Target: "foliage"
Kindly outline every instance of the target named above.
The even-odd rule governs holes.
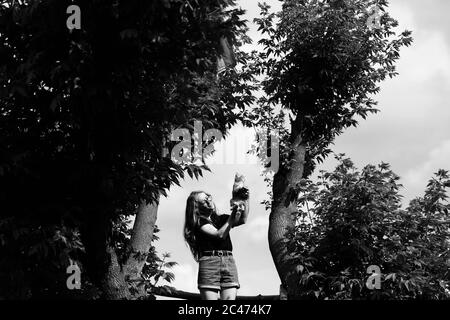
[[[37,298],[43,299],[49,295],[75,298],[77,293],[68,291],[66,285],[67,274],[66,269],[71,260],[77,261],[84,251],[79,232],[66,221],[56,224],[37,223],[33,225],[29,221],[9,218],[0,221],[0,243],[1,253],[0,264],[2,268],[0,272],[0,299]],[[90,284],[86,281],[84,289],[89,288]],[[32,292],[31,288],[36,288]]]
[[[255,20],[264,38],[258,42],[264,49],[254,54],[255,62],[253,67],[263,78],[261,84],[264,94],[259,100],[258,108],[248,116],[252,123],[263,124],[268,123],[274,128],[291,128],[280,132],[281,140],[280,162],[282,170],[290,166],[293,143],[299,136],[307,151],[304,178],[311,174],[316,164],[322,162],[331,151],[328,147],[337,135],[341,134],[346,127],[357,126],[358,115],[364,119],[370,114],[378,112],[372,96],[379,92],[379,82],[396,75],[394,63],[398,60],[400,47],[412,44],[411,32],[405,31],[397,35],[394,30],[399,24],[387,12],[388,2],[384,0],[358,0],[354,1],[338,0],[285,0],[281,11],[277,13],[270,13],[270,6],[264,3],[260,4],[261,16]],[[379,6],[381,15],[379,28],[369,28],[367,22],[371,14],[371,8]]]
[[[146,281],[146,289],[151,292],[157,285],[161,279],[169,283],[169,284],[175,280],[175,276],[173,272],[167,271],[177,265],[177,262],[171,261],[165,261],[171,257],[170,253],[163,253],[162,258],[158,257],[153,246],[143,270],[143,274]]]
[[[351,126],[357,126],[359,117],[365,119],[368,115],[378,112],[373,96],[379,92],[379,84],[388,77],[396,76],[395,62],[399,59],[400,48],[412,44],[411,32],[407,31],[397,34],[395,28],[399,25],[387,12],[388,2],[384,0],[283,0],[281,12],[271,13],[268,4],[259,4],[261,15],[255,20],[263,37],[258,43],[264,48],[255,55],[253,67],[262,78],[261,85],[264,93],[258,101],[258,108],[248,116],[249,122],[257,125],[269,123],[269,128],[280,128],[279,169],[272,179],[266,176],[266,180],[271,188],[271,200],[263,203],[271,210],[268,239],[275,266],[288,296],[293,296],[297,288],[297,273],[292,274],[291,266],[287,262],[287,249],[282,244],[287,228],[295,226],[291,213],[295,211],[299,188],[295,187],[299,180],[310,176],[318,163],[322,162],[331,152],[330,146],[338,135]],[[373,28],[368,25],[374,5],[381,11],[380,22]]]
[[[298,201],[298,223],[289,233],[287,244],[290,254],[290,262],[294,264],[297,272],[301,275],[297,294],[303,298],[334,299],[449,299],[450,270],[449,213],[450,206],[447,202],[446,190],[450,185],[449,171],[439,170],[430,181],[423,197],[414,199],[405,210],[401,208],[401,197],[398,192],[400,187],[399,177],[390,170],[390,166],[385,163],[376,166],[368,165],[361,171],[357,171],[351,160],[338,155],[339,164],[333,172],[322,171],[317,183],[304,179],[298,183],[297,187],[300,194]],[[372,265],[380,266],[382,274],[381,289],[372,291],[366,288],[367,268]]]
[[[170,283],[175,279],[175,274],[166,270],[173,268],[178,262],[166,261],[171,256],[170,253],[163,253],[161,257],[158,254],[154,245],[155,241],[159,240],[158,234],[160,231],[159,227],[155,224],[153,235],[152,245],[149,250],[148,254],[144,258],[146,262],[141,273],[141,281],[138,286],[144,285],[147,291],[151,292],[156,286],[160,279],[162,279]],[[114,230],[113,240],[115,244],[119,259],[124,260],[130,252],[129,242],[131,237],[130,220],[122,216],[122,219],[116,222]]]
[[[194,120],[201,120],[205,129],[214,127],[224,132],[238,120],[240,111],[253,100],[247,92],[245,81],[251,76],[244,68],[227,71],[221,78],[216,75],[219,37],[228,37],[236,45],[238,61],[245,66],[247,57],[237,49],[247,41],[245,23],[241,20],[242,10],[236,8],[234,0],[217,0],[205,2],[182,0],[137,1],[77,0],[82,12],[81,30],[67,30],[66,25],[66,9],[73,1],[59,0],[1,1],[0,9],[0,224],[9,223],[13,233],[22,227],[31,234],[50,227],[51,233],[24,240],[31,249],[46,239],[51,239],[64,225],[60,220],[65,217],[77,222],[77,229],[68,229],[69,234],[80,233],[87,252],[102,241],[85,239],[98,235],[110,237],[121,217],[133,215],[142,200],[153,201],[184,177],[186,167],[173,162],[162,150],[174,144],[167,140],[173,128],[190,128]],[[2,273],[15,267],[17,272],[28,273],[28,266],[18,262],[28,260],[28,252],[5,233],[0,249]],[[67,236],[67,248],[63,250],[66,258],[47,262],[57,264],[60,271],[67,267],[67,257],[77,248],[75,240]],[[189,167],[188,173],[198,175],[205,166]],[[42,290],[31,285],[31,292]],[[44,264],[37,267],[45,270]]]
[[[172,268],[178,263],[173,261],[165,261],[171,256],[170,253],[163,253],[161,257],[158,254],[154,245],[155,241],[159,240],[158,234],[160,231],[159,227],[155,224],[153,235],[152,245],[149,250],[149,252],[142,258],[146,261],[141,273],[141,279],[139,280],[138,287],[145,286],[146,290],[150,295],[144,299],[155,299],[152,293],[161,278],[169,283],[170,283],[175,279],[175,275],[171,272],[166,270]],[[124,217],[116,222],[114,230],[113,240],[116,245],[116,251],[119,257],[122,261],[126,259],[130,249],[129,244],[128,246],[131,237],[130,220]]]

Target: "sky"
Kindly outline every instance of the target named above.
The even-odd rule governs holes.
[[[404,205],[417,196],[422,196],[428,181],[438,169],[450,169],[450,111],[448,99],[450,90],[450,0],[390,0],[389,13],[400,22],[400,30],[412,30],[414,41],[411,47],[401,49],[401,57],[397,63],[398,76],[381,84],[381,91],[375,98],[379,103],[378,108],[382,112],[360,121],[359,127],[347,129],[344,134],[337,138],[332,148],[335,153],[345,153],[360,169],[368,164],[389,163],[393,171],[400,176],[403,186]],[[169,252],[172,260],[180,264],[173,269],[175,280],[171,285],[180,290],[198,293],[197,284],[198,266],[183,239],[184,212],[187,198],[191,191],[204,190],[211,193],[219,211],[223,213],[229,213],[229,203],[235,171],[244,174],[251,194],[249,219],[246,224],[232,229],[230,233],[241,286],[237,295],[278,295],[280,282],[270,254],[267,237],[269,213],[260,202],[266,198],[268,190],[261,174],[261,168],[256,159],[245,155],[246,147],[252,141],[253,130],[235,126],[226,141],[216,146],[217,152],[210,165],[212,172],[207,172],[198,181],[188,178],[178,187],[171,188],[167,198],[162,199],[159,209],[157,223],[160,229],[160,240],[155,243],[158,253]],[[240,0],[238,5],[247,10],[246,16],[250,30],[249,36],[256,42],[260,37],[252,21],[260,13],[256,0]],[[315,170],[332,170],[336,164],[332,156]],[[265,1],[275,9],[280,9],[280,3],[276,0]]]

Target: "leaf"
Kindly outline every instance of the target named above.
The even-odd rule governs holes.
[[[58,105],[62,99],[62,97],[59,93],[52,101],[50,105],[50,110],[54,112],[56,109]]]
[[[304,269],[304,266],[303,265],[299,265],[296,267],[296,271],[299,273],[303,273]]]
[[[120,34],[121,39],[133,38],[137,38],[138,34],[138,31],[135,29],[125,29],[121,31]]]
[[[166,273],[165,273],[163,277],[164,279],[165,280],[170,283],[174,280],[175,280],[175,275],[173,273],[169,272],[168,272]]]
[[[14,93],[14,91],[19,93],[20,95],[24,97],[28,97],[28,95],[26,91],[23,87],[19,86],[15,86],[13,90]]]
[[[386,280],[390,280],[390,279],[394,282],[395,282],[396,276],[396,274],[395,273],[391,273],[387,275],[385,279]]]
[[[164,267],[168,268],[172,268],[177,265],[179,264],[176,262],[168,262],[164,264]]]
[[[193,177],[193,172],[190,166],[187,166],[186,168],[186,172],[187,170],[189,177],[190,175],[191,180]]]

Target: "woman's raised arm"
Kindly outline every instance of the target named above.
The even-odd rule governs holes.
[[[209,223],[204,225],[199,229],[202,231],[211,236],[216,237],[220,239],[224,239],[229,233],[230,229],[237,225],[234,224],[235,218],[235,213],[232,213],[228,218],[220,229],[218,229],[211,224]]]

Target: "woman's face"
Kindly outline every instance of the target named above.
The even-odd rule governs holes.
[[[197,199],[197,200],[200,205],[200,207],[210,210],[212,210],[215,208],[211,195],[203,192],[203,193],[198,194]]]

